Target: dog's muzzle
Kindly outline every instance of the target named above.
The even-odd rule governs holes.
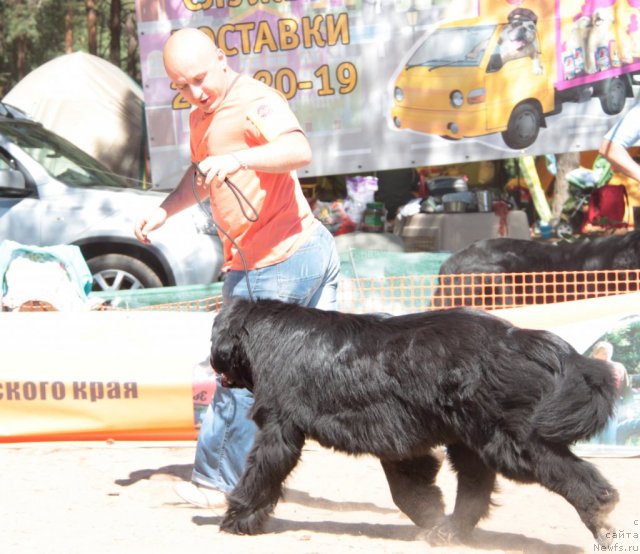
[[[226,374],[216,371],[214,367],[214,371],[219,378],[220,379],[220,383],[223,387],[228,388],[236,388],[237,386],[233,380],[229,378]]]
[[[220,377],[220,381],[223,387],[228,388],[234,388],[235,385],[233,381],[228,378],[225,374],[218,374]]]

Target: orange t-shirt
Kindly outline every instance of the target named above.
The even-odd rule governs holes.
[[[229,178],[240,190],[259,215],[258,221],[252,222],[248,220],[231,188],[225,184],[213,189],[210,197],[213,217],[217,225],[229,234],[237,244],[237,248],[222,232],[218,231],[224,247],[224,269],[243,270],[244,266],[239,251],[244,254],[248,270],[269,266],[289,258],[308,238],[317,222],[303,193],[295,172],[287,173],[269,173],[241,169]],[[242,75],[237,78],[218,108],[211,115],[195,108],[190,115],[191,160],[198,163],[210,155],[221,155],[264,144],[287,132],[302,132],[300,125],[285,99],[279,92],[252,78]],[[253,219],[254,213],[243,198],[243,210]]]

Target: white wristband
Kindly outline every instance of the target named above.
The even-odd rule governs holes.
[[[237,161],[241,169],[246,170],[248,169],[248,164],[240,159],[235,153],[231,153],[230,155]]]

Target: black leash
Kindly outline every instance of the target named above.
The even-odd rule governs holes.
[[[232,243],[240,255],[243,265],[246,283],[250,300],[255,301],[252,291],[248,273],[249,272],[244,253],[227,231],[223,229],[218,225],[213,217],[211,208],[207,209],[201,201],[197,191],[196,176],[197,172],[202,178],[206,178],[206,174],[200,170],[198,163],[194,162],[195,171],[192,180],[192,191],[200,208],[205,214],[215,228],[222,232],[227,239]],[[255,208],[238,187],[226,176],[224,182],[230,189],[234,195],[243,214],[246,219],[251,222],[256,222],[259,218],[259,214]],[[245,208],[243,201],[254,214],[250,217]]]

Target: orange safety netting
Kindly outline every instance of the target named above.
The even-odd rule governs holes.
[[[629,293],[639,291],[640,270],[602,270],[592,271],[517,273],[489,273],[450,275],[429,275],[355,279],[342,281],[339,293],[339,303],[342,310],[355,312],[382,311],[393,313],[404,313],[460,306],[465,306],[488,310],[538,304],[548,304]]]
[[[574,271],[523,273],[506,273],[439,276],[431,301],[432,307],[437,308],[453,306],[469,306],[488,309],[540,304],[547,304],[622,294],[639,291],[640,270],[599,270],[597,271]]]
[[[218,295],[203,298],[187,300],[140,306],[133,308],[106,306],[101,309],[110,310],[147,310],[177,311],[188,312],[210,312],[219,310],[222,305],[222,295]]]
[[[125,303],[124,305],[107,303],[98,306],[92,311],[147,311],[152,310],[169,311],[192,312],[207,312],[219,310],[222,304],[222,296],[218,295],[204,298],[154,304],[142,306],[128,307]],[[20,305],[17,311],[29,312],[57,311],[55,307],[46,301],[36,300],[29,300]]]

